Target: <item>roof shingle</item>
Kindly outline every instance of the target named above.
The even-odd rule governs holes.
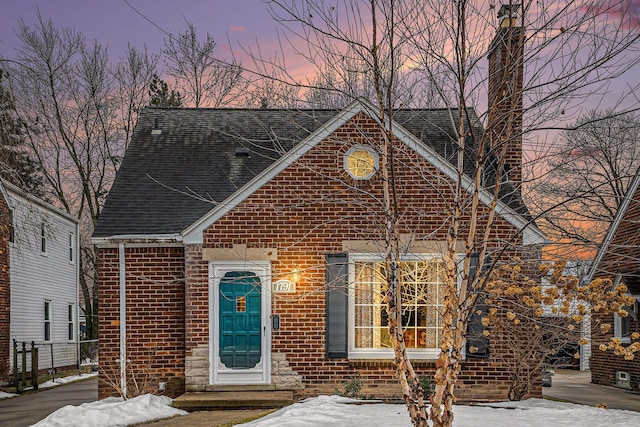
[[[264,170],[297,144],[338,114],[335,110],[217,109],[192,109],[147,107],[142,112],[130,143],[93,234],[94,239],[115,236],[172,235],[181,232]],[[433,110],[400,110],[395,113],[395,121],[452,163],[456,162],[455,135],[449,110],[437,109]],[[526,209],[518,198],[507,203],[518,212],[526,214]],[[250,157],[245,152],[236,157],[236,150],[241,147],[249,148]],[[157,126],[160,132],[151,132]],[[473,132],[483,132],[478,127]]]

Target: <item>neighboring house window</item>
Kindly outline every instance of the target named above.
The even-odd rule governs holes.
[[[402,310],[402,318],[405,342],[409,351],[418,357],[435,358],[439,352],[440,338],[442,327],[443,294],[446,277],[445,262],[439,257],[422,258],[413,260],[403,260],[398,263],[397,277],[401,286]],[[357,357],[392,357],[391,344],[388,329],[388,320],[385,297],[386,284],[385,273],[385,264],[382,260],[367,259],[366,255],[350,255],[350,281],[353,285],[353,290],[350,294],[350,324],[349,355]]]
[[[69,233],[69,261],[70,263],[74,263],[75,259],[74,260],[75,254],[74,255],[75,242],[75,234],[73,233]]]
[[[631,327],[631,316],[630,314],[634,311],[629,307],[626,306],[622,308],[629,314],[625,317],[621,317],[616,313],[614,313],[614,337],[620,339],[622,343],[630,343]],[[614,290],[621,282],[623,278],[623,274],[616,274],[613,283]]]
[[[15,228],[13,211],[9,209],[9,218],[8,216],[9,225],[8,223],[9,228],[9,232],[8,239],[10,243],[14,243],[15,241]]]
[[[46,231],[46,227],[44,223],[42,223],[41,226],[41,253],[46,255],[47,251],[47,244]]]
[[[75,337],[75,329],[74,304],[69,304],[68,307],[68,339],[69,341],[73,341]]]
[[[614,337],[619,338],[622,343],[631,343],[631,316],[632,308],[625,306],[623,309],[629,313],[626,317],[621,317],[617,314],[614,314]]]
[[[44,304],[44,341],[46,342],[51,341],[51,318],[52,320],[51,311],[51,301],[45,301]]]

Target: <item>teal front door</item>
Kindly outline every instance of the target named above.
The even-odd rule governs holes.
[[[228,369],[239,370],[255,368],[261,360],[262,354],[262,314],[261,310],[262,300],[262,286],[260,278],[252,271],[229,271],[220,279],[218,296],[219,308],[219,336],[218,354],[220,362]]]

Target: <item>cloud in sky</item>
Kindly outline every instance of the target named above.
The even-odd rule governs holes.
[[[609,2],[593,2],[595,3],[585,5],[582,9],[587,13],[606,16],[614,19],[623,22],[628,29],[634,29],[638,30],[640,26],[640,0],[630,0],[626,1],[616,0],[612,0]]]

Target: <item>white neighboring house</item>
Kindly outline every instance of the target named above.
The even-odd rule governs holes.
[[[574,344],[579,350],[580,357],[579,362],[579,369],[582,371],[590,370],[591,346],[591,317],[588,312],[584,317],[581,327],[580,337],[587,339],[588,344],[582,345]],[[592,262],[588,260],[584,261],[574,260],[567,262],[563,275],[572,275],[579,279],[579,283],[584,284]],[[553,305],[544,305],[544,317],[566,317],[565,315],[552,313],[552,308],[555,306],[559,311],[563,305],[557,300]],[[579,303],[589,306],[587,302],[583,301],[572,301],[571,305],[569,309],[571,314],[575,314]],[[543,290],[552,286],[549,282],[548,277],[542,277],[542,284]],[[573,348],[566,356],[570,356],[573,352]]]
[[[38,369],[46,369],[76,366],[78,362],[78,299],[79,261],[78,257],[79,239],[79,221],[72,216],[39,199],[29,195],[7,181],[0,181],[1,196],[4,200],[4,209],[7,215],[8,269],[10,301],[9,306],[9,337],[1,337],[7,332],[0,327],[0,342],[10,347],[8,353],[10,373],[13,365],[13,339],[19,343],[26,342],[29,349],[32,340],[39,349]],[[0,355],[7,354],[4,350]]]

